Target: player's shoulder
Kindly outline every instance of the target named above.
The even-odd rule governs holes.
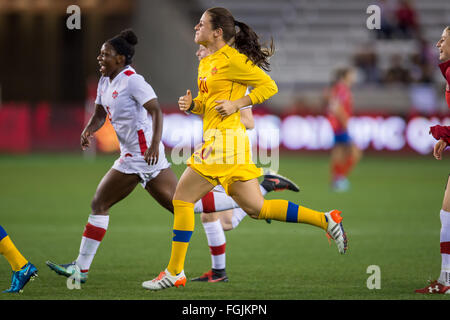
[[[252,61],[248,58],[248,56],[240,52],[236,49],[231,47],[230,46],[226,53],[229,55],[229,63],[232,65],[238,65],[249,64],[254,65]]]
[[[234,60],[238,59],[242,60],[243,59],[247,59],[247,56],[239,52],[236,48],[228,46],[227,47],[225,51],[224,49],[224,53],[228,55],[230,60]]]
[[[108,77],[102,76],[99,78],[98,84],[101,85],[105,83],[107,81]]]
[[[335,94],[342,96],[348,96],[350,93],[350,91],[349,87],[342,83],[337,83],[336,85],[335,83],[334,90]]]
[[[135,69],[130,66],[125,70],[123,71],[124,79],[130,80],[135,79],[140,77],[140,76],[136,71]]]
[[[219,51],[217,55],[215,55],[215,59],[219,58],[220,60],[229,61],[236,59],[243,58],[240,56],[242,56],[246,57],[239,52],[239,51],[232,47],[228,45],[225,45],[223,48],[219,49]]]
[[[124,79],[126,79],[127,80],[129,85],[138,85],[143,83],[146,82],[145,77],[140,74],[136,72],[136,70],[129,68],[129,69],[124,71]]]

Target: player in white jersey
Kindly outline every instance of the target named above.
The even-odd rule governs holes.
[[[161,141],[163,122],[163,116],[154,89],[131,66],[134,48],[137,43],[137,38],[133,31],[128,29],[103,44],[97,58],[102,76],[99,81],[95,103],[95,111],[81,135],[81,146],[83,150],[90,146],[90,139],[96,131],[102,128],[107,116],[114,128],[120,143],[120,156],[111,168],[100,181],[91,204],[92,213],[84,230],[77,259],[71,263],[65,264],[57,264],[47,260],[47,265],[58,274],[68,277],[74,276],[83,283],[87,280],[88,272],[98,248],[106,232],[109,222],[109,209],[116,203],[128,196],[136,187],[139,182],[156,201],[173,214],[173,206],[172,201],[178,180],[165,156],[164,147]],[[223,192],[215,195],[206,195],[215,202],[215,211],[220,211],[237,207],[236,203]],[[200,200],[198,207],[200,211],[205,211]]]
[[[227,282],[228,278],[226,271],[226,239],[224,231],[229,231],[235,229],[246,215],[248,214],[240,208],[236,208],[218,212],[201,213],[201,219],[205,232],[210,250],[212,265],[210,270],[198,277],[191,279],[191,281],[214,282]],[[288,179],[279,175],[274,173],[270,173],[265,175],[260,187],[261,192],[263,196],[271,191],[279,191],[288,189],[297,192],[299,191],[298,187]],[[252,110],[252,105],[240,109],[241,120],[247,131],[254,129],[254,120]],[[204,46],[200,45],[196,53],[199,61],[208,55],[207,49]],[[201,202],[204,206],[215,207],[207,201],[209,201],[208,197],[204,197]],[[216,193],[220,192],[225,193],[224,189],[220,184],[213,189]],[[250,150],[252,150],[251,139],[249,139],[250,145]],[[248,87],[246,94],[250,93]],[[208,211],[216,211],[213,208]],[[269,224],[271,220],[266,220]]]

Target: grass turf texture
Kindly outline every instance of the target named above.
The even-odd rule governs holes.
[[[18,295],[0,294],[0,299],[81,299],[85,300],[98,299],[199,299],[214,300],[257,299],[261,300],[302,299],[402,299],[450,299],[443,295],[419,295],[413,293],[414,289],[425,286],[427,279],[436,279],[440,271],[439,231],[440,227],[439,214],[448,173],[448,158],[437,162],[431,155],[423,157],[366,156],[351,175],[352,188],[349,192],[340,194],[332,193],[328,185],[328,156],[281,156],[279,172],[297,182],[301,189],[301,193],[283,192],[269,194],[266,198],[282,198],[318,210],[338,209],[343,211],[344,225],[349,237],[349,252],[340,256],[334,243],[330,247],[323,231],[313,226],[278,222],[267,223],[245,218],[236,230],[227,232],[227,272],[231,282],[215,284],[188,282],[186,287],[153,292],[142,289],[141,282],[155,277],[167,266],[170,255],[173,216],[156,203],[139,185],[130,196],[112,208],[109,228],[91,267],[88,282],[79,290],[67,290],[66,278],[57,275],[44,264],[47,259],[63,264],[72,261],[77,257],[82,232],[90,212],[90,203],[99,181],[115,160],[115,156],[101,156],[89,161],[78,155],[49,155],[13,156],[1,155],[0,160],[0,222],[21,252],[39,269],[39,278],[27,285],[23,293]],[[188,279],[197,276],[210,269],[210,255],[200,217],[196,214],[196,226],[188,252],[185,269]],[[369,290],[365,284],[369,276],[366,269],[371,265],[378,265],[381,270],[381,289]],[[9,288],[11,271],[6,259],[0,258],[0,290]],[[185,166],[172,166],[179,177]]]

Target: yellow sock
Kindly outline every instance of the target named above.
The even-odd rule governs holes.
[[[279,221],[302,223],[310,224],[321,228],[327,230],[328,223],[326,220],[324,212],[320,212],[301,206],[299,206],[289,201],[285,200],[265,200],[262,208],[258,218],[261,219],[271,219]]]
[[[184,269],[184,264],[187,251],[194,228],[195,219],[194,212],[194,204],[178,200],[173,200],[174,210],[174,221],[171,257],[167,269],[172,275],[176,275]]]
[[[13,271],[18,271],[28,262],[19,251],[15,246],[8,235],[6,235],[0,242],[0,253],[5,256],[5,257],[8,261],[10,264]]]

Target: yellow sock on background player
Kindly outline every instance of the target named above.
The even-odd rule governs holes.
[[[13,271],[18,271],[27,264],[28,261],[26,260],[16,247],[3,227],[0,226],[0,252],[8,261]]]
[[[14,244],[3,227],[0,224],[0,252],[8,261],[11,266],[12,270],[11,287],[2,293],[17,293],[22,291],[24,286],[37,275],[38,270],[34,265],[27,261],[15,246]]]

